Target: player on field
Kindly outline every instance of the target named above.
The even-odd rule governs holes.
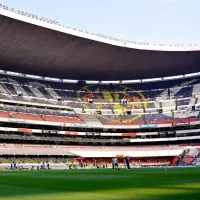
[[[112,158],[112,168],[114,171],[115,167],[115,161],[113,156]]]
[[[125,162],[128,170],[129,168],[130,170],[130,164],[129,159],[126,155],[125,160]]]
[[[115,156],[114,161],[115,165],[115,169],[118,169],[119,171],[118,160]]]

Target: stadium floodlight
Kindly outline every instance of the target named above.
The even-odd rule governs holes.
[[[188,77],[198,76],[198,73],[192,73],[190,74],[186,74],[183,76]]]
[[[26,74],[26,77],[31,78],[38,79],[42,79],[42,76],[38,76],[34,75]]]
[[[63,82],[68,83],[78,83],[78,80],[73,80],[67,79],[63,79]]]
[[[121,82],[119,81],[102,81],[99,83],[106,84],[119,84]]]
[[[185,77],[183,75],[179,75],[177,76],[173,76],[167,77],[163,77],[163,80],[170,80],[182,78]]]
[[[49,77],[44,77],[45,80],[51,80],[51,78]]]
[[[142,82],[151,82],[162,81],[162,78],[152,78],[148,79],[142,79]]]
[[[49,80],[59,82],[61,80],[58,78],[52,78]]]
[[[100,82],[98,81],[86,81],[86,84],[98,84]]]
[[[6,74],[18,76],[20,76],[20,73],[8,71],[6,71]]]
[[[122,81],[123,84],[127,84],[136,83],[140,83],[142,81],[139,79],[135,79],[137,80],[126,80]]]

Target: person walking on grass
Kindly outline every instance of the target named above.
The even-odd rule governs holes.
[[[112,158],[112,162],[111,160],[112,164],[112,168],[114,171],[115,167],[115,161],[113,156]]]
[[[119,160],[115,157],[114,159],[115,169],[119,170],[118,161]]]
[[[129,168],[130,170],[130,164],[129,159],[126,155],[125,160],[125,162],[128,170]]]

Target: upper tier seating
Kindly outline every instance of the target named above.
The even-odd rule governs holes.
[[[71,123],[77,123],[82,124],[85,123],[78,118],[70,118],[66,117],[52,116],[43,116],[43,119],[46,121],[56,122]]]
[[[13,118],[20,119],[32,120],[43,121],[43,119],[38,115],[29,114],[19,113],[11,113],[11,115]]]
[[[141,101],[144,102],[151,100],[156,100],[157,98],[168,99],[172,99],[190,97],[195,94],[200,94],[200,84],[199,78],[192,78],[177,80],[172,80],[156,83],[157,82],[137,84],[117,85],[88,85],[83,83],[77,84],[73,84],[56,82],[52,82],[44,80],[35,80],[27,78],[22,77],[18,77],[6,75],[0,75],[0,94],[14,95],[15,97],[20,94],[25,98],[29,97],[33,97],[43,99],[51,99],[56,100],[59,98],[70,101],[77,101],[88,102],[89,98],[93,100],[93,102],[102,103],[121,103],[122,98],[123,99],[130,103],[139,103],[135,104],[135,108],[142,108],[142,104],[140,104]],[[182,102],[178,102],[179,105],[182,105]]]
[[[138,112],[138,115],[104,115],[106,116],[99,115],[98,117],[103,124],[108,125],[132,125],[151,124],[169,124],[183,122],[188,122],[197,121],[198,119],[198,117],[199,111],[194,114],[194,112],[189,112],[186,117],[184,114],[178,116],[177,118],[177,114],[173,116],[171,115],[174,115],[170,112],[171,113],[165,113],[159,114],[161,113],[151,114],[139,114]]]
[[[102,110],[102,116],[99,116],[100,121],[104,124],[149,124],[170,123],[182,121],[194,121],[199,119],[200,97],[194,95],[200,94],[200,78],[191,78],[178,80],[166,81],[156,83],[129,84],[125,85],[121,84],[115,85],[116,84],[104,85],[99,84],[95,85],[88,85],[82,82],[75,84],[62,83],[58,82],[53,82],[42,80],[36,80],[22,77],[18,77],[6,75],[0,75],[0,98],[3,99],[19,101],[25,101],[43,104],[63,105],[73,107],[77,113],[95,114],[96,110]],[[77,123],[84,123],[74,115],[76,114],[63,113],[56,110],[25,108],[14,106],[3,106],[0,110],[10,113],[17,113],[17,116],[11,114],[14,118],[62,122]],[[127,115],[127,110],[131,111],[131,115]],[[7,118],[11,117],[7,114],[3,114]],[[163,113],[159,113],[159,109],[163,111]],[[18,113],[25,113],[25,115]],[[196,106],[196,109],[192,108]]]
[[[5,118],[9,118],[10,117],[8,113],[6,112],[0,112],[0,117]]]
[[[134,111],[134,114],[129,115],[124,112],[116,109],[114,113],[112,110],[102,110],[102,115],[97,115],[101,123],[107,125],[115,125],[119,124],[128,125],[151,124],[162,124],[182,122],[189,122],[198,120],[199,116],[199,111],[191,111],[183,110],[172,112],[157,113],[155,112],[151,114],[146,112],[145,114],[138,110],[138,112]],[[14,118],[31,120],[44,121],[42,120],[49,121],[68,123],[84,123],[77,115],[74,111],[66,110],[57,110],[41,108],[29,107],[14,105],[9,105],[5,104],[0,107],[1,117],[8,118],[12,117]],[[96,114],[95,109],[92,114]],[[84,109],[87,110],[89,109]]]
[[[31,120],[44,121],[42,120],[54,122],[73,123],[84,123],[83,121],[79,119],[77,115],[72,111],[62,110],[56,110],[40,108],[20,106],[6,105],[2,105],[0,108],[1,111],[2,109],[2,112],[0,112],[0,117],[6,118],[10,118],[24,119]],[[10,115],[8,114],[9,112],[10,114]]]
[[[166,115],[157,113],[158,114],[153,114],[145,115],[146,122],[149,124],[152,124],[157,123],[155,124],[162,123],[170,123],[171,120],[173,120],[172,115],[172,113],[170,113]]]
[[[84,122],[78,118],[60,117],[62,116],[44,116],[40,117],[39,115],[18,113],[11,113],[11,115],[13,118],[20,119],[32,120],[41,121],[45,120],[46,121],[55,122],[72,123],[76,123],[83,124]]]
[[[107,115],[103,116],[98,116],[98,117],[101,121],[103,124],[108,125],[131,125],[144,124],[145,122],[143,116],[131,115],[122,115],[118,116],[112,115]]]

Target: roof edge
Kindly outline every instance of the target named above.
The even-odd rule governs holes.
[[[114,84],[135,84],[150,83],[155,82],[168,81],[184,79],[191,78],[200,77],[200,72],[187,74],[175,76],[162,77],[158,78],[141,79],[129,80],[123,80],[109,81],[91,80],[78,80],[68,79],[64,79],[49,77],[39,76],[28,74],[21,73],[15,72],[10,71],[0,70],[0,74],[5,75],[13,76],[18,77],[22,77],[37,80],[41,80],[53,82],[69,83],[74,84],[78,83],[80,81],[85,81],[87,85],[88,84],[94,84],[92,85],[101,84],[105,85]]]
[[[62,26],[57,22],[50,20],[42,18],[39,18],[35,15],[19,11],[20,10],[11,9],[6,6],[2,5],[0,5],[0,15],[1,15],[17,20],[27,23],[31,24],[56,31],[76,36],[82,38],[91,40],[115,46],[141,50],[162,51],[200,51],[200,46],[197,46],[196,44],[188,46],[180,45],[174,45],[166,46],[162,44],[156,45],[157,44],[152,45],[148,43],[140,43],[117,39],[110,37],[104,36],[99,34],[99,35],[92,33],[86,32],[68,27]]]

